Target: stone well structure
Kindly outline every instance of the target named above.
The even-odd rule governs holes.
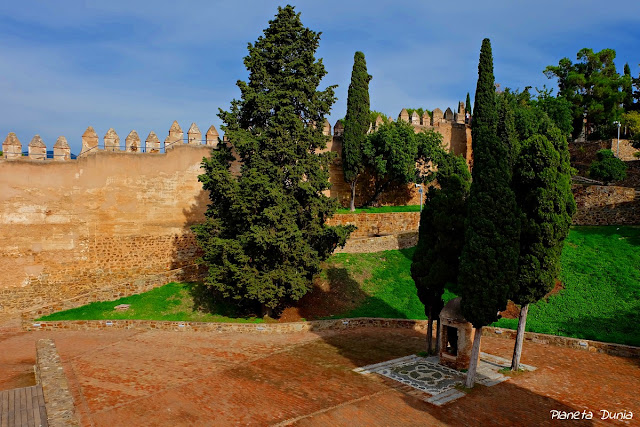
[[[439,363],[457,370],[464,369],[468,367],[470,361],[474,331],[473,326],[463,317],[461,309],[461,297],[457,297],[447,303],[440,313],[440,346]]]

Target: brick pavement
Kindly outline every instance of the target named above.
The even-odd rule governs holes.
[[[35,362],[35,340],[42,338],[55,339],[82,424],[98,426],[264,425],[363,426],[463,425],[468,426],[500,425],[531,426],[556,425],[640,425],[640,361],[526,342],[522,362],[539,368],[534,372],[523,374],[490,388],[479,387],[466,396],[442,407],[436,407],[391,386],[391,381],[375,376],[366,376],[353,372],[353,368],[415,353],[424,348],[424,335],[414,331],[371,328],[339,332],[281,334],[270,335],[229,333],[181,333],[158,331],[80,331],[36,332],[0,331],[0,379]],[[549,414],[552,409],[568,411],[589,410],[594,412],[594,420],[581,422],[564,421],[552,422]],[[482,351],[510,358],[513,341],[484,336]],[[632,422],[611,421],[607,424],[599,420],[599,409],[634,411]],[[6,380],[0,387],[10,388],[10,381]]]

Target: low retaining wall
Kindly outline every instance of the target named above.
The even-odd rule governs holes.
[[[188,281],[194,281],[202,278],[202,271],[196,266],[190,266],[182,268],[176,269],[165,272],[136,279],[136,280],[102,288],[99,288],[72,298],[41,306],[21,313],[22,318],[28,321],[56,312],[78,307],[94,302],[105,301],[110,301],[124,297],[142,293],[164,285],[171,282]]]
[[[180,332],[230,332],[275,334],[280,333],[313,332],[332,330],[344,330],[365,327],[375,327],[418,330],[416,331],[427,331],[427,320],[369,318],[350,318],[297,322],[256,324],[240,323],[188,322],[137,320],[90,320],[68,321],[23,321],[23,329],[30,331],[126,329],[175,331]],[[640,358],[640,347],[557,336],[529,332],[525,332],[525,341],[540,343],[561,347],[578,349],[619,356]],[[483,336],[496,336],[509,339],[515,339],[516,331],[508,329],[489,327],[483,327]]]
[[[382,236],[392,234],[396,234],[418,230],[420,218],[420,212],[397,212],[393,213],[370,213],[348,214],[337,214],[327,220],[327,225],[355,225],[358,229],[351,234],[351,238]]]
[[[78,426],[79,424],[76,417],[74,403],[64,371],[54,342],[50,339],[42,339],[37,341],[36,346],[36,378],[43,390],[44,397],[47,414],[48,425],[53,427],[62,426]]]
[[[335,251],[335,253],[369,253],[382,251],[403,249],[415,246],[418,242],[418,232],[416,231],[394,234],[386,236],[362,238],[349,239],[344,248],[340,248]]]
[[[640,224],[640,201],[634,188],[613,186],[600,186],[594,185],[590,186],[574,185],[573,191],[577,206],[577,212],[573,219],[573,225],[633,225]]]

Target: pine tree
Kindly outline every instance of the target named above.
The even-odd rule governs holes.
[[[220,111],[219,116],[225,124],[223,128],[229,141],[202,162],[205,173],[198,178],[211,196],[204,223],[193,228],[203,253],[201,260],[209,269],[204,283],[221,296],[254,307],[261,306],[264,315],[283,303],[299,299],[310,289],[312,277],[320,271],[320,262],[326,259],[339,244],[343,246],[352,227],[326,227],[325,220],[337,210],[337,201],[323,195],[322,191],[328,188],[329,165],[332,159],[331,153],[319,153],[326,145],[327,139],[320,126],[335,100],[333,86],[321,91],[316,89],[326,72],[321,60],[315,60],[320,34],[304,27],[291,5],[278,9],[278,13],[255,43],[248,46],[249,54],[243,61],[249,72],[249,82],[238,81],[242,99],[232,101],[230,111]],[[232,146],[241,165],[239,174],[231,174]]]
[[[472,138],[474,162],[466,223],[465,242],[461,258],[458,283],[461,290],[463,315],[476,328],[466,385],[473,388],[479,355],[482,327],[497,320],[498,312],[505,309],[517,268],[519,227],[516,212],[515,196],[510,186],[509,149],[497,135],[498,116],[497,112],[491,47],[489,39],[483,39],[478,69],[478,80],[474,104],[474,112],[472,126]]]
[[[464,226],[466,211],[466,202],[468,196],[471,176],[466,163],[462,157],[443,152],[437,162],[436,177],[439,187],[429,186],[420,220],[419,239],[411,267],[411,273],[417,289],[418,297],[425,307],[425,314],[428,318],[427,337],[427,348],[430,353],[433,349],[432,340],[433,318],[437,320],[436,330],[439,331],[439,314],[443,306],[442,296],[447,283],[455,283],[458,273],[460,256],[464,240]]]
[[[342,151],[342,162],[345,181],[350,185],[351,193],[350,207],[351,211],[355,211],[355,196],[357,179],[364,170],[365,166],[362,150],[370,124],[370,105],[368,87],[372,76],[368,74],[364,54],[357,51],[354,56],[354,63],[348,92],[347,105],[347,110],[345,118]]]

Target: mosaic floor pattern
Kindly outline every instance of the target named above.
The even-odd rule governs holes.
[[[354,371],[364,374],[378,374],[412,387],[430,395],[423,400],[439,406],[466,395],[455,387],[464,383],[466,374],[439,364],[437,356],[425,357],[410,355],[402,358],[354,369]],[[510,360],[485,353],[481,353],[477,371],[476,382],[486,386],[493,386],[510,378],[498,372],[502,369],[510,366]],[[527,371],[535,370],[535,367],[521,364],[521,368]]]

